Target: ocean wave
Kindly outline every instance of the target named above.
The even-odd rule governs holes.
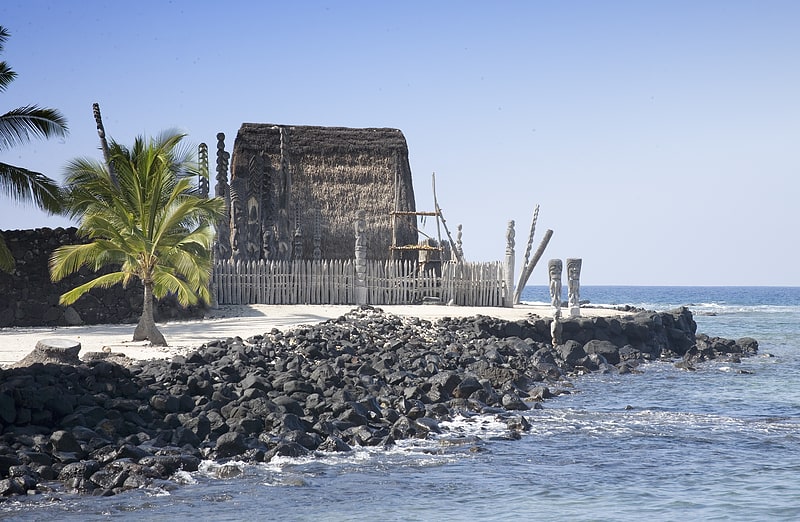
[[[800,288],[794,287],[670,287],[648,286],[582,286],[580,296],[594,306],[609,306],[613,307],[625,305],[662,311],[687,305],[690,309],[714,311],[725,313],[755,312],[778,313],[800,309]],[[547,286],[526,286],[521,296],[523,302],[534,304],[549,304],[549,291]]]
[[[800,314],[800,306],[778,305],[752,305],[730,304],[714,302],[683,303],[677,302],[642,302],[609,302],[589,303],[588,306],[594,308],[606,308],[613,309],[625,306],[630,306],[637,309],[660,311],[668,311],[685,307],[689,309],[696,315],[712,315],[755,314]],[[534,306],[548,306],[549,302],[526,300],[520,304]]]

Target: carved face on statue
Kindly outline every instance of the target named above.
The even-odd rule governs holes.
[[[253,224],[258,223],[258,203],[255,197],[250,197],[248,201],[248,224]]]
[[[580,277],[581,267],[582,263],[582,259],[567,259],[568,280],[578,280]]]
[[[556,280],[560,281],[562,274],[562,261],[559,259],[551,259],[548,263],[548,270],[550,281]]]
[[[262,257],[265,261],[271,259],[272,249],[272,234],[269,228],[264,228],[262,235]]]
[[[362,235],[366,230],[366,212],[362,210],[358,210],[356,215],[355,230],[355,234],[357,238],[361,233]]]

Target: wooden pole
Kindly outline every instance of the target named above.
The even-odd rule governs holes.
[[[118,183],[116,175],[110,157],[109,149],[99,105],[98,103],[93,103],[93,114],[96,122],[98,135],[101,143],[101,147],[111,180],[114,186],[117,187]]]
[[[508,307],[513,307],[514,303],[513,298],[514,291],[513,288],[513,284],[515,269],[515,242],[514,238],[515,232],[514,226],[515,224],[512,219],[508,224],[506,235],[507,243],[506,247],[505,270],[505,287],[506,287],[503,306]]]
[[[553,232],[552,230],[548,229],[545,233],[543,238],[540,244],[529,263],[524,267],[521,276],[519,286],[516,288],[514,296],[514,304],[519,304],[520,302],[521,293],[529,278],[534,268],[543,254],[552,236]]]
[[[458,262],[463,262],[463,257],[456,246],[455,242],[453,240],[449,230],[446,224],[446,220],[444,219],[443,214],[438,204],[435,187],[435,173],[432,174],[433,180],[433,192],[435,211],[437,215],[437,228],[440,220],[450,243],[453,254]],[[440,241],[440,247],[441,245],[441,239]]]
[[[539,210],[539,205],[537,204],[534,210],[529,236],[524,257],[523,267],[527,266],[529,261],[529,257],[532,249],[533,239],[535,234],[535,230],[538,218]]]

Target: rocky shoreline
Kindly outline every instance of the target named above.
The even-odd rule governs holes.
[[[758,342],[751,338],[732,340],[698,335],[691,311],[685,308],[667,312],[643,312],[611,318],[595,317],[563,321],[563,345],[551,346],[549,317],[510,322],[486,316],[431,321],[394,316],[372,307],[360,307],[339,318],[308,327],[269,332],[245,339],[237,337],[208,342],[189,354],[168,360],[132,361],[113,354],[91,353],[73,364],[34,364],[0,371],[0,498],[51,491],[108,496],[168,479],[178,471],[196,471],[202,460],[267,462],[276,456],[300,456],[315,452],[350,451],[353,446],[389,446],[399,439],[427,437],[442,431],[441,422],[459,415],[493,414],[506,421],[508,438],[516,438],[530,426],[521,411],[540,406],[542,401],[566,390],[572,377],[592,372],[632,372],[642,362],[661,359],[691,371],[697,362],[724,357],[733,361],[758,352]]]

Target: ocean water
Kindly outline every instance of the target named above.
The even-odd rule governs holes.
[[[702,363],[694,373],[680,370],[668,363],[648,363],[641,373],[625,375],[592,375],[573,380],[573,392],[545,402],[543,409],[525,413],[533,428],[519,440],[502,440],[504,424],[491,416],[455,420],[441,439],[403,442],[388,451],[369,449],[311,459],[290,459],[236,468],[206,464],[199,472],[183,475],[181,487],[155,487],[106,498],[45,495],[0,503],[0,518],[27,520],[125,520],[311,520],[315,521],[436,520],[800,520],[800,288],[750,287],[582,287],[580,296],[594,304],[627,304],[663,311],[687,304],[694,312],[699,332],[730,338],[752,336],[760,341],[760,354],[736,364],[717,362]],[[527,287],[522,297],[527,302],[548,302],[547,287]]]

